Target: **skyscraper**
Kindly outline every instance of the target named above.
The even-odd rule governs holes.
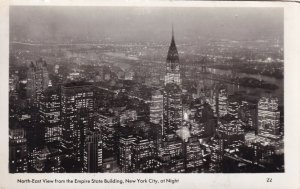
[[[60,91],[58,87],[49,87],[42,93],[39,108],[39,112],[41,120],[41,124],[45,129],[45,142],[48,143],[52,143],[56,141],[60,141],[61,135],[61,98]]]
[[[157,124],[161,124],[162,120],[163,108],[163,96],[159,90],[156,90],[152,96],[152,98],[150,108],[150,122]]]
[[[84,172],[94,173],[99,172],[101,172],[102,168],[102,142],[101,135],[99,131],[88,131],[86,136],[85,138],[84,161]]]
[[[224,154],[224,143],[223,139],[221,139],[217,136],[212,140],[212,144],[210,145],[211,155],[211,162],[209,167],[209,171],[212,172],[221,172],[222,170],[222,165]]]
[[[163,135],[166,136],[170,134],[175,134],[177,129],[181,128],[182,122],[183,111],[182,106],[182,94],[181,83],[180,70],[179,57],[175,42],[173,28],[172,31],[172,37],[170,46],[168,52],[166,61],[166,65],[165,86],[163,104],[164,108],[163,109]]]
[[[114,155],[116,148],[116,141],[117,143],[116,136],[116,129],[119,125],[119,117],[114,115],[114,114],[109,113],[105,115],[98,115],[97,118],[96,122],[97,126],[97,129],[100,129],[102,134],[103,148],[104,154],[104,158],[110,157]]]
[[[132,155],[132,170],[135,172],[152,172],[155,167],[157,166],[154,158],[155,152],[155,145],[153,140],[149,139],[145,139],[141,137],[139,137],[133,142]]]
[[[180,71],[179,56],[175,42],[173,27],[172,28],[172,37],[167,56],[166,63],[166,70],[165,81],[165,85],[167,85],[169,83],[174,83],[178,85],[181,85],[181,76]]]
[[[74,82],[70,83],[63,84],[61,91],[62,95],[62,121],[63,125],[62,130],[62,147],[66,153],[66,158],[68,166],[66,166],[66,171],[70,170],[76,172],[83,168],[83,164],[84,138],[88,129],[93,129],[94,125],[93,121],[94,111],[94,98],[93,85],[89,83],[83,82]],[[71,169],[76,167],[76,170]]]
[[[232,119],[238,119],[238,113],[240,106],[238,99],[233,95],[231,95],[231,97],[230,95],[228,99],[227,114],[229,114]]]
[[[202,169],[201,168],[203,165],[202,148],[201,149],[200,143],[198,137],[191,137],[186,143],[185,147],[186,147],[185,153],[186,152],[185,156],[186,160],[186,172],[198,172]]]
[[[10,173],[28,172],[28,168],[27,145],[27,140],[25,137],[26,134],[24,129],[20,126],[16,120],[10,120],[9,137],[9,153],[9,169]]]
[[[258,134],[262,136],[273,138],[277,136],[278,137],[280,129],[280,112],[278,109],[278,99],[276,98],[271,98],[263,97],[259,100],[258,105]]]
[[[40,105],[37,103],[39,103],[41,96],[42,92],[48,87],[49,82],[49,78],[46,61],[40,58],[36,63],[31,62],[30,66],[27,73],[27,84],[26,89],[27,87],[26,93],[27,91],[27,96],[30,100],[30,101],[36,105]]]
[[[130,172],[132,171],[132,167],[133,145],[134,141],[137,140],[135,136],[129,135],[130,136],[125,136],[120,138],[119,143],[119,161],[120,167],[122,172]]]
[[[162,164],[162,172],[173,172],[171,173],[178,172],[183,172],[184,168],[184,149],[185,147],[183,141],[178,137],[176,137],[172,140],[166,141],[162,141],[161,145],[158,148],[158,156],[159,160]]]
[[[219,90],[217,101],[217,108],[218,112],[217,110],[218,117],[222,117],[225,116],[228,112],[228,97],[227,90],[223,88]]]

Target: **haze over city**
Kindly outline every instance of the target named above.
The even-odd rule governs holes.
[[[219,40],[223,39],[238,40],[254,40],[277,39],[282,43],[283,37],[283,12],[281,8],[209,8],[205,7],[199,8],[193,8],[179,7],[175,8],[165,7],[35,7],[31,6],[21,7],[14,6],[10,8],[10,27],[15,29],[11,32],[10,40],[22,41],[26,40],[50,42],[62,42],[79,41],[83,42],[100,41],[114,42],[118,43],[123,42],[151,42],[155,43],[162,42],[167,43],[170,37],[171,24],[173,23],[178,43],[196,43],[205,40]]]

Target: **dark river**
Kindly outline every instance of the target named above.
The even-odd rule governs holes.
[[[244,91],[248,94],[250,94],[256,96],[260,96],[269,95],[277,97],[279,100],[279,102],[282,106],[283,102],[284,96],[284,81],[283,79],[279,79],[272,77],[255,74],[238,73],[238,77],[242,78],[244,77],[248,77],[255,78],[261,80],[263,80],[268,83],[274,84],[278,86],[278,89],[274,90],[267,90],[260,88],[253,88],[233,85],[234,84],[228,84],[228,85],[230,92],[240,91]],[[232,71],[230,70],[223,70],[211,68],[208,70],[212,73],[220,75],[229,76],[229,78],[232,74]]]

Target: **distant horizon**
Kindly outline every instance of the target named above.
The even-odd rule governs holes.
[[[229,40],[244,41],[267,40],[273,39],[283,44],[283,8],[231,8],[195,7],[191,8],[183,7],[81,7],[56,7],[16,6],[10,6],[10,42],[28,40],[36,41],[55,42],[79,41],[84,42],[98,41],[121,43],[142,43],[146,42],[153,43],[168,43],[171,38],[171,26],[174,25],[174,30],[177,43],[195,43],[207,40]]]

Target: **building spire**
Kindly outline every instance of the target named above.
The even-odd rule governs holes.
[[[174,37],[174,27],[172,22],[172,40]]]
[[[177,46],[175,44],[174,29],[174,26],[172,22],[172,36],[171,43],[173,43],[173,45]]]
[[[173,22],[172,24],[172,36],[171,43],[169,47],[167,59],[167,62],[173,62],[171,63],[178,62],[179,62],[178,54],[175,42],[174,31]]]

